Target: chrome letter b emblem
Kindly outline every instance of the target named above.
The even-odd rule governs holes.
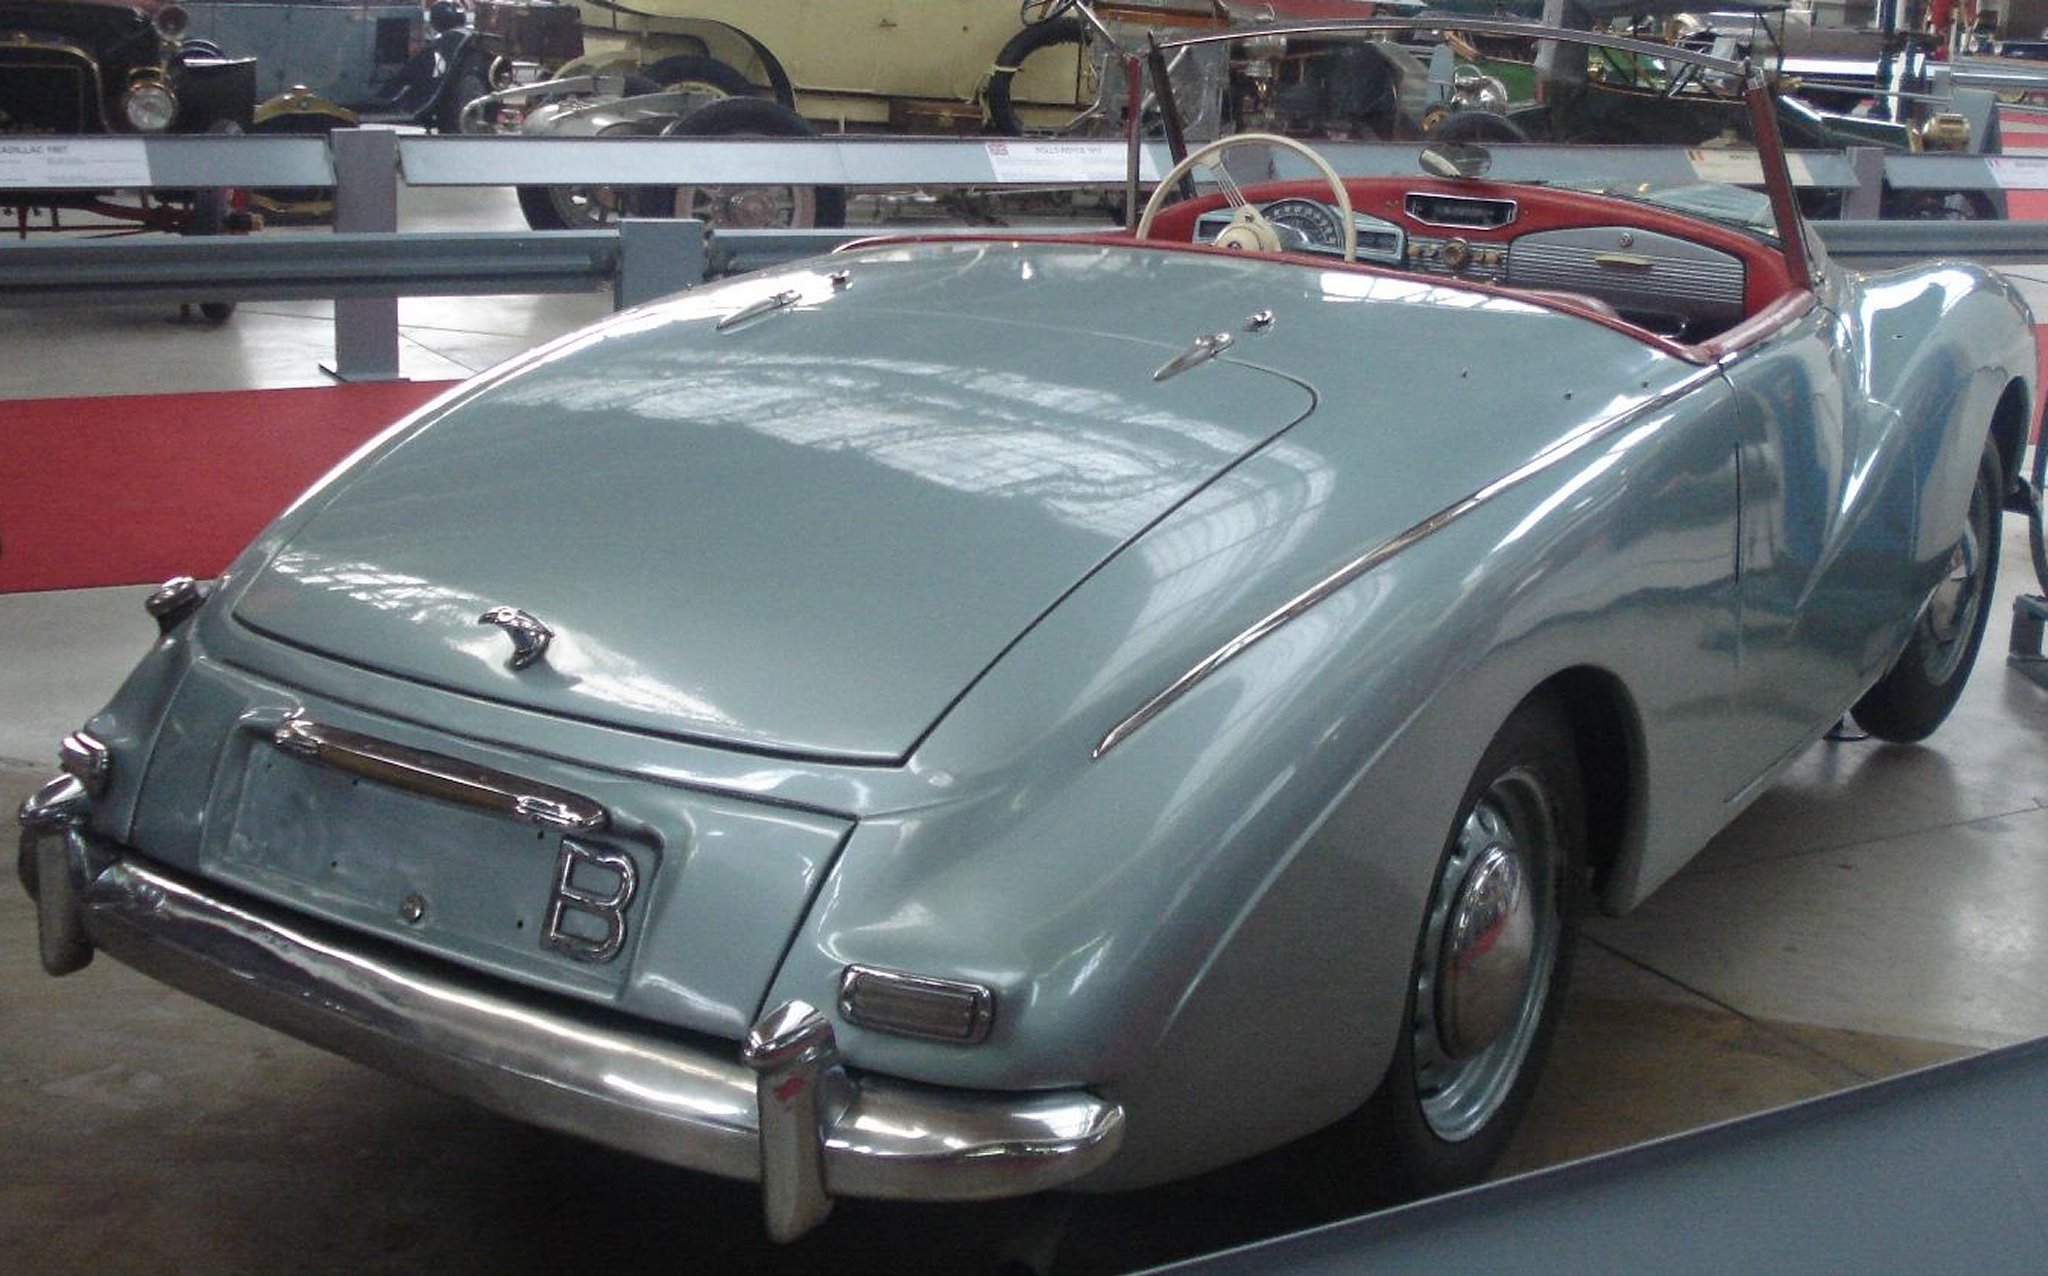
[[[637,867],[626,854],[594,848],[564,837],[558,862],[541,945],[583,962],[609,962],[621,952],[627,937],[626,912],[637,886]]]

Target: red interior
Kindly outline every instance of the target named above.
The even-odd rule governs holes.
[[[1453,235],[1476,244],[1509,244],[1519,236],[1537,231],[1598,226],[1624,226],[1667,234],[1731,253],[1744,261],[1746,269],[1745,316],[1752,316],[1796,290],[1780,253],[1735,230],[1635,202],[1592,193],[1537,186],[1417,176],[1349,178],[1344,182],[1355,210],[1387,220],[1414,234],[1438,237]],[[1513,201],[1518,206],[1516,219],[1505,227],[1447,229],[1418,222],[1405,214],[1405,197],[1412,193]],[[1227,202],[1218,192],[1171,205],[1158,213],[1150,237],[1180,244],[1189,242],[1198,216]],[[1293,196],[1329,200],[1330,188],[1320,178],[1262,184],[1244,188],[1244,198],[1260,203]]]

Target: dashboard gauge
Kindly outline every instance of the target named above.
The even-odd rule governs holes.
[[[1282,244],[1291,251],[1304,247],[1341,252],[1343,243],[1343,230],[1339,212],[1323,203],[1303,198],[1287,198],[1264,205],[1261,212],[1280,231]]]

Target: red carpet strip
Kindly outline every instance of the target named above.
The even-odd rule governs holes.
[[[156,582],[174,575],[211,576],[297,495],[352,450],[399,417],[447,387],[448,382],[395,382],[308,388],[149,396],[31,400],[0,403],[0,593]]]

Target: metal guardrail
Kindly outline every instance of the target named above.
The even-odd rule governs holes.
[[[757,184],[770,172],[781,182],[859,187],[1113,185],[1126,180],[1125,146],[1117,140],[902,137],[850,135],[813,138],[720,138],[425,136],[371,126],[333,133],[335,153],[321,137],[174,137],[61,139],[78,172],[89,174],[113,157],[146,170],[147,180],[122,184],[166,188],[204,186],[297,187],[333,185],[350,135],[388,133],[397,138],[398,169],[413,186],[478,186],[576,184]],[[1870,150],[1882,167],[1866,176],[1849,151],[1794,151],[1795,177],[1806,188],[1852,192],[1874,179],[1894,187],[1987,190],[2013,187],[2014,174],[1993,172],[1993,156]],[[1340,170],[1364,175],[1414,172],[1417,143],[1318,143]],[[1495,172],[1505,178],[1570,175],[1574,158],[1587,148],[1530,144],[1496,150]],[[1624,147],[1647,177],[1692,174],[1697,152],[1675,147]],[[66,180],[53,170],[26,180],[0,162],[0,185],[82,190],[106,185],[87,176]],[[1172,165],[1163,143],[1146,147],[1141,175],[1149,180]],[[2028,184],[2048,190],[2048,170]],[[1283,174],[1297,161],[1281,158]]]
[[[621,306],[652,298],[704,278],[703,237],[695,222],[635,222],[625,230],[543,233],[521,232],[421,232],[130,240],[41,241],[6,248],[0,275],[0,300],[9,305],[133,303],[578,292],[618,280]],[[648,237],[642,271],[627,265],[643,235]]]
[[[397,297],[572,291],[613,283],[619,305],[631,305],[708,278],[820,253],[876,231],[706,231],[697,222],[626,222],[614,231],[462,234],[397,231],[398,185],[758,183],[766,171],[785,181],[871,187],[1022,187],[1119,185],[1126,179],[1126,149],[1118,141],[843,137],[822,139],[607,139],[427,137],[374,126],[316,138],[64,138],[78,156],[115,148],[131,165],[139,147],[151,188],[334,186],[336,233],[242,238],[78,240],[0,243],[0,305],[336,297],[336,376],[355,381],[397,376]],[[2048,158],[1892,154],[1866,149],[1800,153],[1800,168],[1809,186],[1844,190],[1853,211],[1872,217],[1881,185],[1990,190],[2013,186],[2015,173],[2048,190]],[[1880,265],[1947,255],[2002,265],[2048,262],[2048,222],[1817,222],[1830,251],[1857,264]],[[1575,148],[1521,146],[1497,151],[1495,174],[1570,180]],[[1339,167],[1363,174],[1416,172],[1416,145],[1348,143],[1333,146]],[[1700,154],[1672,148],[1631,148],[1630,163],[1648,180],[1696,178]],[[1168,165],[1163,146],[1146,152],[1140,175],[1154,177]],[[1290,156],[1275,156],[1279,176],[1309,176]],[[1,166],[0,186],[21,184]]]

